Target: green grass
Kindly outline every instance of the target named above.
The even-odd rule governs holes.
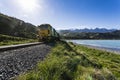
[[[38,63],[37,67],[30,71],[24,74],[19,75],[16,79],[19,80],[120,80],[120,55],[114,54],[107,52],[94,49],[91,49],[80,45],[76,45],[72,43],[61,42],[57,42],[56,44],[44,61]]]
[[[0,46],[9,45],[21,44],[25,43],[36,42],[38,40],[32,39],[23,38],[19,37],[16,37],[5,35],[0,34]]]

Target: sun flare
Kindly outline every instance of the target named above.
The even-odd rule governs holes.
[[[41,4],[40,6],[39,1],[42,1],[40,0],[17,0],[17,3],[18,5],[23,11],[28,12],[32,12],[36,10],[41,8]]]

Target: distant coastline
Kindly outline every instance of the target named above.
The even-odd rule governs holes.
[[[120,40],[120,39],[81,39],[74,38],[70,39],[63,39],[66,40]]]
[[[92,48],[105,51],[115,53],[120,54],[120,49],[112,48],[101,47],[89,45],[79,44],[77,45],[82,45],[88,47],[88,48]]]
[[[120,54],[120,49],[119,48],[111,47],[107,47],[94,45],[87,44],[75,42],[76,41],[67,40],[68,42],[72,42],[77,45],[81,45],[89,48],[92,48],[104,51],[115,53]],[[91,44],[92,44],[92,43],[91,42]]]

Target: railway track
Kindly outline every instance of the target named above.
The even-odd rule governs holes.
[[[44,59],[47,54],[48,54],[51,49],[51,46],[47,44],[36,42],[38,43],[34,43],[24,44],[16,45],[8,46],[0,47],[0,80],[9,80],[14,77],[22,73],[32,69],[36,66],[37,62],[38,62]]]
[[[33,42],[35,43],[30,43],[22,44],[12,45],[4,46],[0,46],[0,51],[5,51],[14,49],[27,47],[30,46],[39,45],[43,43],[44,42]]]

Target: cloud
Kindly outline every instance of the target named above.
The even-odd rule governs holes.
[[[2,5],[0,2],[0,7],[1,9]]]

